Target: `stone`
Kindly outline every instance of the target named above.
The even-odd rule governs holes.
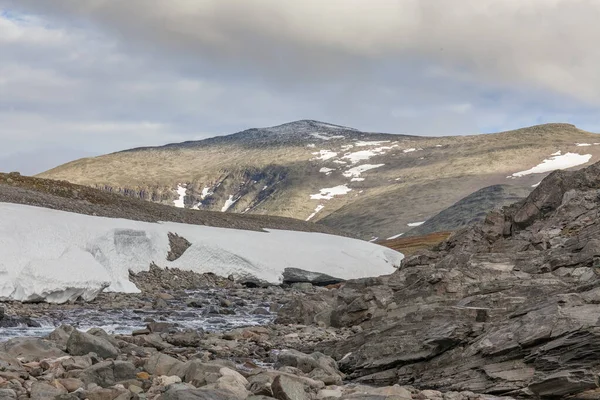
[[[0,389],[0,399],[3,400],[15,400],[17,399],[17,395],[15,391],[11,389]]]
[[[337,278],[321,273],[303,270],[298,268],[288,268],[290,267],[284,269],[283,276],[283,283],[289,285],[296,283],[309,283],[312,285],[325,286],[340,283],[345,280]]]
[[[64,394],[66,394],[66,390],[56,387],[44,382],[34,382],[32,385],[30,398],[33,400],[43,400],[52,399],[57,396]]]
[[[75,328],[69,325],[61,325],[48,335],[48,340],[54,341],[63,351],[66,350],[66,345],[71,334],[75,329]]]
[[[58,380],[61,385],[69,392],[73,392],[79,389],[84,387],[85,383],[81,380],[76,378],[64,378]]]
[[[84,370],[80,373],[79,378],[87,385],[93,383],[101,387],[106,388],[114,385],[118,382],[136,378],[136,371],[135,367],[132,363],[124,361],[103,361]]]
[[[144,367],[147,372],[153,375],[176,375],[182,377],[185,375],[184,363],[176,359],[165,354],[157,353],[153,355],[145,362]]]
[[[278,375],[273,381],[272,385],[272,389],[274,398],[281,400],[311,400],[307,393],[304,385],[297,381],[282,375]]]
[[[109,358],[116,359],[120,352],[106,339],[76,330],[74,330],[68,340],[66,349],[69,354],[76,356],[83,356],[90,353],[94,353],[103,358]]]
[[[54,342],[47,340],[36,338],[14,338],[0,345],[0,349],[9,355],[20,359],[24,362],[37,361],[48,358],[59,358],[67,355]]]

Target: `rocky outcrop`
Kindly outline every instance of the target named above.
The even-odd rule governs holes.
[[[434,250],[406,258],[397,272],[386,277],[349,281],[333,292],[331,301],[324,302],[322,295],[305,296],[302,307],[293,308],[296,313],[316,307],[330,313],[329,324],[334,327],[351,327],[358,333],[345,341],[329,341],[316,346],[316,350],[332,356],[349,379],[366,384],[387,385],[396,384],[441,390],[469,391],[523,397],[559,398],[574,395],[576,399],[597,398],[600,350],[600,269],[600,163],[580,171],[551,173],[524,201],[488,215],[482,223],[458,232]],[[284,306],[281,312],[284,317],[288,312]]]

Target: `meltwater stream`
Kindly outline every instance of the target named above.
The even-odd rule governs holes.
[[[181,296],[165,301],[167,306],[160,309],[146,308],[138,309],[122,307],[111,308],[110,303],[99,306],[83,304],[79,307],[49,307],[43,310],[43,315],[33,318],[42,327],[30,327],[22,326],[10,328],[0,328],[0,342],[11,338],[29,336],[42,337],[47,335],[57,327],[63,324],[69,324],[83,331],[96,327],[101,328],[111,334],[130,334],[136,330],[144,329],[148,322],[152,321],[173,323],[178,329],[201,329],[212,332],[225,331],[240,327],[270,324],[275,319],[275,314],[268,312],[270,305],[257,299],[253,300],[235,298],[231,298],[231,307],[220,307],[219,300],[217,290],[186,291],[185,296]],[[194,306],[190,307],[190,298],[195,300]]]

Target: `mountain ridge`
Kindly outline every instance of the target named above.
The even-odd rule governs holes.
[[[312,120],[301,120],[273,127],[249,129],[229,135],[156,147],[142,147],[92,158],[76,160],[42,173],[39,177],[64,180],[130,196],[172,205],[175,201],[187,208],[267,215],[277,215],[312,221],[354,234],[364,239],[385,238],[408,231],[408,224],[428,219],[462,198],[484,187],[499,184],[509,184],[526,188],[538,182],[546,173],[514,177],[514,173],[531,169],[559,151],[590,158],[576,167],[600,158],[600,148],[593,143],[600,142],[597,134],[584,131],[570,124],[559,123],[545,124],[503,132],[477,135],[431,137],[368,132]]]

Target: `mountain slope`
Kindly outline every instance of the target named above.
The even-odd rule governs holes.
[[[93,158],[81,159],[55,168],[40,175],[45,178],[64,180],[130,196],[194,209],[292,217],[343,230],[366,239],[392,236],[411,230],[409,223],[425,221],[466,196],[486,186],[508,183],[516,187],[529,188],[542,179],[548,172],[511,176],[521,171],[526,171],[553,157],[558,158],[548,164],[561,163],[578,167],[600,158],[599,135],[580,130],[570,124],[549,124],[494,134],[450,137],[423,137],[362,132],[355,129],[313,121],[298,121],[271,128],[252,129],[231,135],[152,148],[140,148]]]

